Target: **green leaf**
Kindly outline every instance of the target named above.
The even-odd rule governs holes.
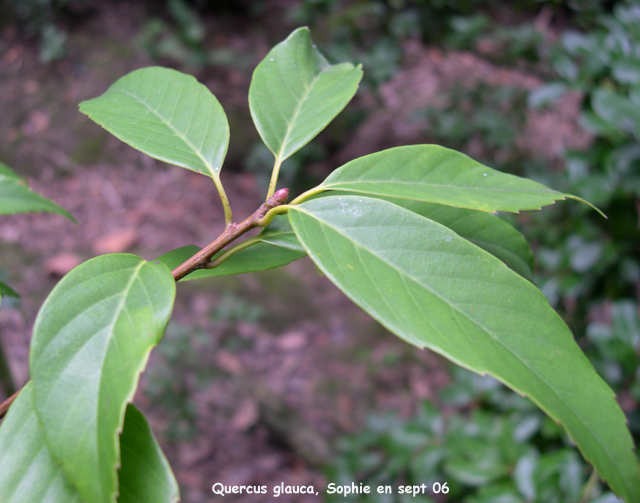
[[[552,190],[534,181],[499,172],[484,166],[461,153],[435,145],[416,145],[393,148],[356,159],[335,170],[315,190],[336,190],[422,201],[489,212],[502,211],[515,212],[540,208],[566,198],[581,200],[574,196]]]
[[[53,290],[43,305],[36,319],[30,357],[30,367],[35,393],[36,409],[53,457],[60,463],[68,479],[79,491],[84,500],[94,503],[112,502],[117,489],[116,468],[119,462],[118,435],[122,428],[126,403],[132,399],[140,373],[146,364],[150,352],[160,339],[170,316],[175,294],[175,282],[165,265],[150,263],[130,254],[102,255],[83,263],[64,277]]]
[[[60,466],[52,456],[45,440],[44,432],[36,413],[33,386],[30,381],[24,388],[11,407],[0,427],[0,500],[4,503],[83,503],[76,488],[71,485]],[[149,503],[174,502],[178,500],[178,487],[172,472],[142,414],[134,406],[128,405],[126,414],[123,433],[120,439],[122,455],[122,466],[118,472],[120,492],[119,503]]]
[[[498,258],[510,268],[525,278],[531,281],[534,267],[534,257],[530,247],[522,235],[511,225],[497,216],[488,213],[423,202],[398,199],[390,199],[389,201],[448,227],[459,235]]]
[[[311,41],[308,28],[298,28],[284,41],[274,47],[254,71],[249,93],[249,102],[252,118],[265,144],[274,154],[278,162],[282,162],[311,140],[344,108],[354,95],[362,76],[362,69],[347,62],[331,66]]]
[[[7,285],[5,283],[1,282],[0,283],[0,296],[9,296],[18,298],[21,296],[20,295]]]
[[[285,215],[279,215],[274,218],[270,225],[254,238],[249,246],[236,252],[215,268],[211,269],[199,269],[179,281],[187,281],[197,279],[220,276],[253,272],[280,267],[305,256],[306,252],[297,239]],[[200,250],[196,245],[189,245],[168,252],[156,259],[164,264],[170,269],[174,269]],[[225,250],[214,255],[213,260],[224,254]]]
[[[306,255],[306,252],[298,240],[294,232],[286,215],[276,215],[270,224],[258,235],[258,239],[268,243],[302,253]]]
[[[418,347],[426,347],[479,374],[490,374],[511,388],[530,398],[555,420],[561,422],[582,452],[614,490],[629,502],[640,502],[640,473],[624,415],[615,401],[612,391],[597,374],[575,342],[569,329],[552,309],[540,291],[497,259],[440,224],[388,202],[364,197],[347,196],[318,198],[289,208],[289,217],[298,238],[318,267],[357,304],[394,333]]]
[[[187,245],[167,252],[154,260],[154,262],[159,262],[164,264],[171,271],[201,250],[201,248],[195,245]]]
[[[453,207],[432,203],[394,198],[381,198],[385,200],[428,218],[448,227],[462,237],[497,257],[513,270],[530,281],[533,279],[534,258],[531,248],[523,236],[512,225],[495,215],[484,212]],[[332,197],[336,195],[349,195],[349,192],[331,191],[320,195],[319,197]]]
[[[229,128],[226,116],[220,104],[207,88],[193,77],[168,68],[150,67],[134,71],[116,81],[102,96],[80,103],[80,110],[124,142],[156,159],[208,175],[217,181],[229,142]]]
[[[243,249],[232,255],[218,266],[212,269],[202,269],[195,271],[184,278],[182,281],[221,276],[254,272],[275,268],[286,265],[300,258],[304,257],[306,253],[260,241],[248,247]],[[223,254],[219,253],[214,259]]]
[[[60,466],[51,455],[47,446],[43,430],[35,410],[32,383],[28,383],[11,406],[0,427],[0,500],[4,503],[84,503],[76,489],[69,483]]]
[[[133,405],[129,404],[126,411],[124,427],[120,440],[122,460],[119,472],[119,494],[118,503],[173,503],[179,501],[179,491],[177,482],[166,459],[161,450],[143,414]]]
[[[305,256],[306,252],[302,252],[264,242],[256,242],[250,246],[239,251],[232,255],[218,266],[212,269],[198,269],[179,281],[185,281],[213,277],[261,271],[286,265]],[[156,259],[173,269],[195,254],[200,248],[190,245],[169,252]],[[220,256],[222,252],[215,254],[214,259]]]
[[[475,450],[469,452],[463,453],[467,456],[454,456],[446,461],[443,468],[447,476],[467,485],[479,487],[485,486],[509,473],[509,468],[500,457],[495,446],[480,442],[475,441],[472,439],[466,439],[467,445],[472,444]]]
[[[598,88],[593,93],[591,102],[594,112],[610,126],[616,129],[635,135],[636,139],[640,138],[640,105],[632,101],[627,97],[612,92],[608,89],[604,88]]]
[[[45,212],[56,213],[64,216],[74,222],[74,218],[68,211],[49,200],[32,191],[26,186],[26,182],[12,171],[9,167],[0,162],[0,214],[9,214],[33,212]]]
[[[24,182],[24,180],[19,176],[10,168],[5,164],[1,162],[0,163],[0,176],[2,176],[15,180],[19,182]]]
[[[550,105],[555,102],[568,91],[568,86],[562,82],[552,82],[538,87],[529,92],[527,99],[527,105],[531,108],[535,109]]]

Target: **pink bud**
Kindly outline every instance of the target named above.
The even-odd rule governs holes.
[[[279,204],[283,204],[287,202],[289,194],[289,189],[287,188],[283,188],[278,190],[273,194],[273,200]]]

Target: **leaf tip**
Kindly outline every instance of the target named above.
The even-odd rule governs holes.
[[[59,213],[63,216],[75,224],[78,224],[78,222],[75,218],[70,212],[65,210],[66,211]]]
[[[572,199],[583,203],[589,206],[601,215],[603,218],[608,219],[607,215],[601,210],[593,204],[588,201],[577,196],[576,196],[569,194],[565,194],[563,199]]]

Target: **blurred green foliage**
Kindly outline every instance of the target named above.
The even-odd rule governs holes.
[[[167,425],[164,435],[169,442],[178,442],[194,438],[198,433],[197,419],[201,415],[197,408],[197,394],[204,391],[217,378],[224,375],[224,371],[215,363],[215,356],[220,349],[232,352],[251,350],[252,340],[238,336],[238,323],[256,324],[265,314],[262,306],[230,293],[225,293],[209,314],[207,322],[201,326],[171,321],[153,357],[155,362],[145,372],[143,392],[151,407],[156,408],[167,420]]]
[[[39,58],[41,62],[46,63],[62,58],[65,53],[65,44],[67,36],[64,30],[58,26],[56,19],[63,15],[70,6],[84,3],[87,0],[7,0],[15,15],[24,25],[28,34],[40,36],[40,44]]]
[[[216,371],[203,363],[202,353],[212,351],[211,336],[201,329],[191,327],[171,321],[164,335],[162,344],[158,346],[154,364],[150,366],[145,375],[143,392],[149,401],[151,406],[159,408],[168,418],[165,436],[170,443],[194,438],[197,433],[196,421],[198,414],[193,395],[198,388],[211,381]]]
[[[587,33],[565,32],[551,57],[551,63],[559,78],[536,91],[535,99],[546,93],[552,103],[555,94],[571,89],[581,92],[584,98],[581,124],[595,136],[591,148],[578,152],[567,152],[565,156],[566,167],[563,171],[554,173],[547,171],[544,176],[559,190],[566,190],[592,201],[609,216],[607,221],[588,213],[576,212],[576,208],[556,208],[551,212],[542,214],[537,222],[536,238],[541,252],[540,271],[548,280],[547,292],[550,299],[565,307],[568,314],[574,313],[573,325],[583,334],[590,319],[612,323],[613,303],[627,298],[637,305],[640,276],[640,228],[638,224],[638,199],[640,195],[640,83],[640,5],[630,4],[615,7],[613,15],[600,18],[598,28]]]
[[[166,7],[172,21],[171,25],[159,18],[154,18],[148,21],[145,27],[138,37],[138,43],[155,59],[167,58],[178,61],[187,66],[201,66],[207,64],[208,56],[203,45],[205,38],[205,27],[198,13],[182,0],[167,0]]]
[[[228,47],[211,48],[209,42],[211,38],[211,32],[207,30],[202,11],[207,2],[188,2],[184,0],[166,0],[166,16],[151,17],[147,22],[137,38],[137,43],[154,59],[158,61],[169,61],[187,68],[199,68],[218,65],[236,68],[246,72],[252,70],[255,64],[255,56],[251,53],[241,53]],[[217,4],[218,9],[224,7]]]
[[[372,494],[349,497],[327,495],[327,501],[351,501],[385,503],[402,503],[410,501],[430,502],[441,501],[430,493],[417,497],[395,494],[376,494],[374,487],[390,484],[397,493],[397,486],[442,483],[446,482],[450,490],[445,499],[467,503],[615,503],[621,501],[602,488],[590,468],[581,458],[561,429],[526,399],[516,395],[490,377],[481,377],[456,367],[454,371],[454,383],[444,390],[439,408],[428,402],[423,402],[414,418],[402,419],[389,414],[371,416],[362,432],[338,441],[339,454],[326,475],[337,484],[363,483],[372,486]],[[464,416],[460,411],[469,411]]]
[[[472,141],[482,150],[482,157],[497,168],[514,172],[521,171],[518,167],[521,163],[528,162],[529,157],[515,144],[526,123],[526,112],[527,94],[526,90],[512,86],[493,86],[481,81],[471,89],[460,86],[455,86],[447,92],[447,104],[443,107],[417,111],[415,115],[426,118],[428,122],[424,132],[450,148],[469,151]]]

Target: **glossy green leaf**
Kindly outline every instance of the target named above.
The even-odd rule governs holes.
[[[20,295],[7,285],[5,283],[1,282],[0,283],[0,295],[5,296],[9,296],[18,298],[21,296]]]
[[[60,214],[75,222],[74,218],[68,211],[49,200],[30,190],[23,179],[18,176],[6,165],[0,163],[0,214],[9,214],[33,212],[47,212]]]
[[[415,200],[489,212],[502,211],[515,212],[540,208],[566,198],[580,199],[573,196],[552,190],[534,181],[499,172],[484,166],[461,153],[435,145],[415,145],[393,148],[356,159],[333,171],[319,186],[319,190],[338,190],[356,193]]]
[[[179,501],[179,491],[177,481],[148,424],[142,413],[134,406],[129,404],[126,411],[124,427],[120,440],[121,450],[121,467],[119,471],[119,492],[118,503],[173,503]]]
[[[119,461],[118,434],[122,429],[126,403],[132,399],[140,373],[146,364],[150,352],[160,339],[170,316],[175,295],[175,282],[165,265],[151,263],[129,254],[101,255],[80,265],[64,277],[53,290],[43,305],[36,319],[30,357],[30,368],[35,391],[36,410],[43,426],[46,439],[53,456],[61,465],[69,481],[77,487],[84,500],[94,503],[112,502],[117,489],[116,468]]]
[[[181,281],[260,271],[280,267],[305,256],[306,252],[297,239],[285,215],[275,216],[271,224],[267,227],[256,237],[251,245],[233,254],[218,266],[212,269],[202,269],[194,272],[185,277]],[[171,251],[161,256],[157,260],[163,263],[170,269],[174,269],[200,250],[197,246],[189,245]],[[214,260],[223,254],[224,250],[213,256]]]
[[[286,40],[275,46],[255,69],[249,92],[249,102],[252,118],[264,142],[280,163],[313,139],[344,108],[354,95],[362,76],[362,70],[348,62],[331,66],[311,41],[308,28],[298,28]]]
[[[389,201],[394,203],[448,227],[462,237],[495,256],[520,275],[531,281],[534,267],[534,258],[530,247],[522,235],[512,225],[493,214],[431,203],[425,203],[418,201],[393,199]]]
[[[52,457],[46,444],[43,430],[35,410],[32,383],[28,383],[12,405],[0,426],[0,500],[4,503],[84,503],[77,490],[69,483],[60,466]]]
[[[394,333],[418,347],[426,347],[479,374],[490,374],[535,402],[550,416],[563,424],[587,460],[591,462],[613,490],[631,502],[640,502],[640,473],[624,415],[615,401],[612,391],[597,374],[575,342],[569,329],[552,309],[540,291],[493,256],[462,238],[446,227],[386,201],[364,197],[346,196],[318,198],[290,208],[289,217],[298,238],[318,267],[357,304]]]
[[[227,149],[229,140],[229,128],[226,116],[218,101],[205,86],[201,84],[193,77],[168,68],[150,67],[134,71],[119,79],[102,96],[80,103],[80,110],[124,142],[156,159],[208,175],[217,181]]]
[[[76,488],[70,484],[60,466],[51,455],[45,439],[44,432],[35,410],[33,387],[31,381],[23,389],[0,426],[0,500],[4,503],[83,503]],[[120,492],[118,503],[157,503],[178,501],[178,487],[170,468],[143,416],[134,406],[128,405],[121,439],[122,465],[118,472]]]

